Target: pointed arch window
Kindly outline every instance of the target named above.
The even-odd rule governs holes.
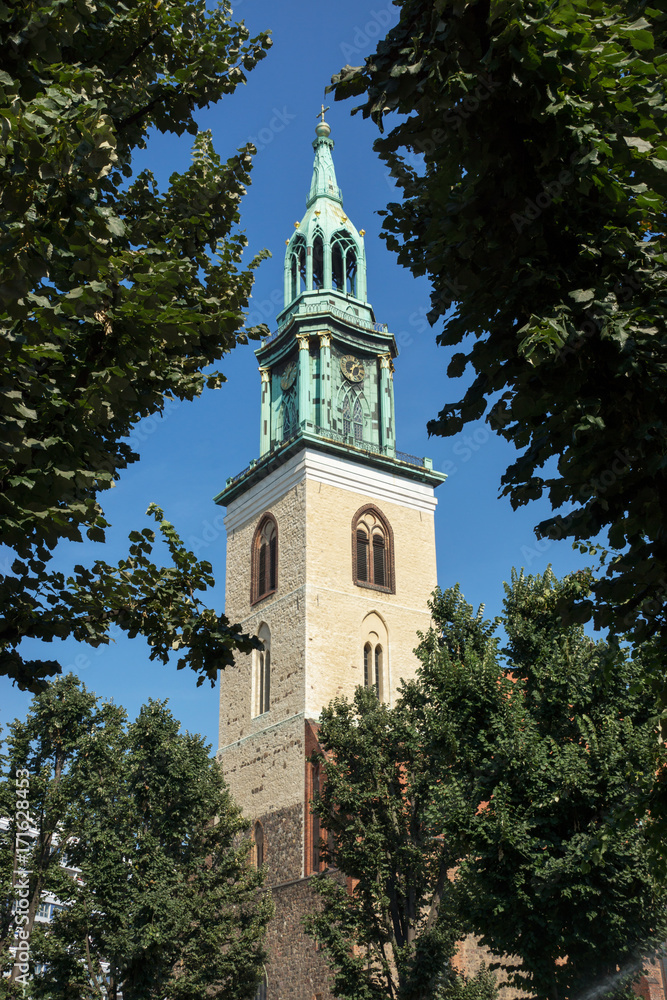
[[[343,433],[346,438],[353,437],[355,443],[360,444],[363,440],[364,419],[362,403],[358,394],[353,392],[348,392],[344,398],[341,412]]]
[[[361,442],[363,439],[363,413],[361,403],[358,397],[357,397],[354,402],[352,417],[354,436],[356,442]]]
[[[353,580],[356,585],[392,593],[395,593],[393,542],[393,534],[390,524],[375,505],[364,505],[355,515],[352,525],[352,543]]]
[[[324,259],[323,238],[321,230],[316,230],[314,235],[312,251],[313,261],[313,288],[317,290],[321,289],[324,284]]]
[[[364,687],[375,690],[378,700],[381,696],[381,684],[383,665],[382,647],[379,643],[374,646],[371,642],[367,642],[364,646]]]
[[[345,230],[340,230],[333,234],[331,242],[332,258],[332,287],[356,297],[357,255],[357,247],[351,235]]]
[[[273,593],[277,588],[278,554],[278,535],[276,522],[271,514],[266,514],[261,519],[253,538],[251,557],[252,576],[251,589],[251,603],[255,603]]]
[[[282,418],[283,440],[286,441],[296,433],[297,429],[297,403],[296,390],[293,388],[283,394],[282,401]]]
[[[383,672],[383,653],[381,645],[377,644],[374,651],[374,666],[373,683],[378,699],[381,697],[381,680]]]
[[[290,278],[291,300],[295,299],[305,288],[306,284],[306,246],[304,237],[299,234],[293,238],[290,255]]]
[[[256,717],[269,711],[271,695],[271,636],[269,627],[263,622],[257,634],[262,643],[262,648],[253,651],[253,679],[252,702],[253,707],[252,716]]]

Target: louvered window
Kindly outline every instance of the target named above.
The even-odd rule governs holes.
[[[277,589],[277,563],[278,559],[277,528],[276,523],[271,515],[266,515],[260,522],[253,540],[252,561],[252,601],[255,602],[272,593]]]
[[[383,536],[376,533],[373,536],[373,581],[376,585],[384,587],[386,583],[385,548],[385,540]]]
[[[368,535],[362,530],[357,530],[357,579],[367,583],[368,580]]]
[[[270,590],[276,590],[276,584],[277,552],[277,538],[275,530],[269,541],[269,561],[270,565],[269,582],[269,586]]]
[[[258,597],[267,592],[266,581],[266,564],[267,546],[264,544],[260,544],[259,555],[258,584]]]
[[[361,586],[367,586],[394,593],[395,587],[393,564],[393,533],[384,515],[374,505],[368,504],[358,510],[352,522],[353,536],[352,535],[353,581]]]

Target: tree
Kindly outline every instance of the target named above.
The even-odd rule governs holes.
[[[638,1],[624,4],[582,0],[494,3],[489,0],[398,0],[400,20],[362,67],[347,67],[333,79],[336,100],[363,94],[361,110],[383,130],[386,117],[396,111],[399,122],[374,144],[402,192],[402,202],[388,205],[382,234],[403,265],[432,281],[430,322],[439,327],[438,344],[464,347],[452,356],[447,375],[459,378],[467,369],[475,374],[459,402],[447,403],[428,427],[431,434],[450,435],[482,416],[521,452],[502,477],[503,492],[516,508],[546,494],[557,512],[535,528],[540,537],[573,539],[585,549],[604,531],[613,556],[605,575],[594,583],[593,600],[582,592],[576,615],[641,641],[653,633],[660,638],[658,665],[667,649],[667,458],[663,405],[667,384],[667,272],[664,261],[667,182],[665,51],[667,23],[661,10]]]
[[[31,713],[25,722],[16,721],[11,728],[0,787],[0,815],[12,821],[0,839],[0,960],[3,972],[9,972],[14,984],[21,984],[15,994],[5,978],[0,976],[0,996],[22,995],[27,971],[11,961],[10,948],[14,943],[15,927],[25,934],[25,940],[31,941],[37,908],[44,894],[52,893],[66,901],[73,888],[63,865],[69,841],[77,833],[71,810],[75,797],[76,768],[82,764],[90,746],[103,760],[103,768],[113,772],[120,762],[109,750],[116,746],[125,717],[123,710],[111,704],[99,705],[94,697],[71,674],[52,685],[33,702]],[[11,909],[19,898],[16,916]]]
[[[395,707],[379,706],[368,692],[358,689],[353,705],[337,700],[324,714],[320,738],[327,782],[314,809],[334,841],[326,853],[355,887],[350,895],[331,873],[318,877],[325,909],[312,923],[335,963],[337,995],[364,1000],[386,995],[401,997],[426,996],[440,972],[443,996],[452,989],[448,963],[463,932],[474,932],[499,960],[511,982],[539,1000],[565,1000],[595,990],[620,996],[667,933],[661,886],[648,859],[649,796],[656,769],[664,769],[665,751],[656,738],[651,695],[637,681],[643,667],[610,644],[588,640],[581,625],[563,623],[559,609],[589,583],[582,575],[558,581],[550,571],[538,578],[512,575],[501,620],[488,622],[465,601],[457,587],[435,595],[431,606],[433,625],[417,647],[421,665],[415,680],[403,685]],[[501,622],[509,640],[501,655],[494,632]],[[393,995],[384,984],[395,967],[399,978]],[[483,981],[467,985],[474,990],[488,988]]]
[[[124,712],[112,705],[101,706],[71,675],[54,683],[47,694],[36,697],[27,723],[14,723],[9,740],[9,771],[5,787],[13,786],[14,774],[25,769],[30,775],[31,810],[38,829],[30,860],[34,872],[30,877],[32,910],[47,887],[66,905],[49,924],[29,927],[32,959],[46,967],[30,984],[33,998],[125,998],[129,1000],[202,1000],[209,997],[245,1000],[261,976],[263,958],[262,937],[273,908],[269,896],[260,892],[263,873],[249,864],[250,840],[241,836],[249,827],[228,793],[219,768],[201,737],[182,732],[163,702],[148,702],[133,725],[123,726]],[[61,865],[65,851],[69,868],[77,870],[76,878]],[[54,835],[46,852],[42,849],[48,831]],[[5,843],[5,860],[12,853]]]
[[[321,845],[322,855],[346,877],[341,880],[327,870],[317,878],[316,887],[324,906],[309,918],[308,930],[326,948],[334,974],[334,994],[352,1000],[418,1000],[461,995],[460,1000],[495,1000],[495,979],[484,972],[466,983],[449,965],[462,932],[454,887],[447,874],[459,860],[451,843],[442,836],[441,818],[434,797],[438,782],[435,762],[428,758],[420,732],[404,704],[392,709],[380,703],[373,691],[359,687],[352,703],[339,698],[322,712],[318,739],[322,750],[313,758],[326,769],[326,782],[312,806],[332,841]]]
[[[241,329],[255,269],[262,254],[241,269],[245,238],[236,229],[239,203],[249,179],[253,147],[248,144],[223,163],[214,151],[209,133],[197,134],[195,111],[233,92],[271,44],[265,33],[252,39],[243,25],[229,23],[227,3],[209,10],[204,0],[141,0],[126,6],[102,0],[35,0],[1,6],[0,15],[3,67],[0,76],[0,316],[3,335],[2,374],[6,389],[0,405],[3,433],[0,539],[17,558],[0,583],[4,619],[0,671],[34,692],[61,667],[54,661],[25,660],[17,648],[25,636],[48,641],[79,633],[94,646],[107,641],[111,623],[155,642],[162,631],[184,650],[181,661],[213,679],[238,648],[247,652],[251,643],[223,617],[199,607],[193,595],[211,582],[210,566],[187,555],[170,525],[166,524],[175,565],[159,568],[149,560],[153,538],[149,530],[132,534],[130,556],[115,568],[98,561],[92,571],[78,566],[71,580],[49,570],[49,560],[58,541],[104,540],[106,522],[98,498],[137,457],[126,438],[140,418],[162,412],[166,399],[190,399],[225,380],[208,366],[255,332]],[[132,152],[144,148],[150,130],[196,135],[192,166],[159,192],[149,170],[132,177]],[[97,596],[85,609],[89,590]]]
[[[446,828],[466,845],[457,880],[468,925],[496,955],[519,957],[521,965],[501,959],[514,984],[545,1000],[586,995],[592,988],[620,996],[667,934],[662,889],[650,867],[646,832],[649,797],[656,770],[664,768],[665,754],[657,740],[652,697],[638,681],[642,667],[615,646],[589,639],[580,625],[563,623],[559,608],[573,600],[586,581],[577,575],[559,582],[549,569],[543,576],[514,575],[506,590],[502,621],[508,641],[503,651],[508,672],[498,658],[483,660],[451,640],[456,615],[467,617],[471,628],[481,621],[459,595],[437,595],[432,606],[434,625],[418,649],[422,665],[417,687],[424,701],[424,730],[430,743],[450,749],[438,773],[450,786],[442,801]],[[480,629],[478,647],[486,638]]]

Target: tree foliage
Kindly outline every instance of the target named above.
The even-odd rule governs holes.
[[[29,922],[31,961],[46,968],[29,983],[32,998],[114,999],[121,994],[127,1000],[194,1000],[212,997],[245,1000],[260,978],[263,960],[262,939],[273,905],[261,891],[262,873],[249,864],[250,841],[242,836],[248,826],[226,790],[219,768],[200,737],[182,733],[164,703],[150,701],[128,727],[123,710],[111,704],[102,705],[71,675],[58,681],[35,699],[27,720],[11,727],[6,773],[2,787],[3,809],[13,817],[14,776],[25,769],[30,781],[30,812],[35,828],[29,855],[22,855],[22,867],[31,870]],[[2,942],[4,966],[11,967],[7,949],[13,943],[12,876],[16,854],[15,823],[2,842]],[[47,890],[65,905],[49,924],[34,923],[34,911]]]
[[[452,656],[447,648],[451,598],[437,595],[433,605],[434,627],[419,649],[422,666],[418,686],[427,700],[428,739],[448,748],[446,828],[451,822],[466,848],[457,879],[469,927],[498,955],[520,957],[521,966],[502,960],[516,985],[545,1000],[581,996],[594,988],[619,997],[667,933],[661,887],[650,864],[648,836],[650,795],[656,770],[664,768],[665,750],[658,744],[652,697],[638,681],[642,666],[611,644],[589,640],[580,625],[562,623],[561,610],[586,584],[582,573],[559,582],[550,571],[535,577],[514,574],[506,590],[502,623],[508,640],[502,657]]]
[[[489,0],[397,0],[401,18],[361,68],[346,67],[334,80],[336,99],[363,94],[361,110],[383,129],[391,111],[399,114],[393,128],[375,142],[403,196],[385,212],[384,237],[405,267],[432,280],[430,321],[439,328],[438,344],[461,348],[448,364],[450,379],[472,371],[470,383],[459,402],[446,402],[428,432],[448,436],[482,416],[521,453],[502,476],[502,488],[515,508],[546,494],[557,512],[536,527],[541,538],[571,538],[585,548],[603,531],[614,554],[606,574],[594,584],[594,603],[583,593],[577,613],[641,640],[656,632],[667,645],[667,532],[664,501],[667,491],[664,409],[667,369],[665,234],[667,183],[666,21],[663,9],[639,1],[621,4],[599,0],[523,0],[511,4]]]
[[[371,693],[358,688],[353,705],[340,699],[323,714],[320,738],[327,782],[313,808],[333,837],[327,855],[354,887],[349,895],[334,871],[318,877],[324,908],[312,925],[328,950],[337,973],[336,995],[363,1000],[389,995],[404,998],[430,995],[435,983],[445,997],[455,988],[449,962],[463,933],[472,931],[492,950],[512,983],[540,1000],[560,1000],[585,995],[591,989],[620,996],[667,933],[661,888],[649,861],[650,794],[656,769],[664,769],[665,753],[657,740],[650,693],[635,683],[643,668],[614,646],[586,638],[581,625],[563,623],[561,610],[588,582],[579,575],[558,582],[550,571],[539,578],[513,574],[501,618],[508,641],[502,653],[493,634],[499,622],[484,621],[482,607],[475,613],[456,588],[435,595],[431,607],[434,624],[417,649],[421,664],[416,680],[403,685],[395,707],[379,706]],[[388,987],[394,967],[399,978],[392,994]],[[484,981],[467,985],[474,990],[485,989]]]
[[[166,399],[188,400],[225,379],[208,367],[253,332],[241,329],[258,257],[244,270],[240,262],[246,239],[236,230],[240,201],[249,179],[253,146],[246,145],[225,162],[215,153],[209,133],[197,134],[196,111],[234,91],[269,47],[266,33],[251,40],[245,26],[230,23],[227,3],[209,10],[204,0],[139,0],[128,5],[96,0],[31,0],[0,5],[0,37],[4,58],[0,76],[0,320],[3,336],[2,446],[0,539],[17,558],[1,582],[0,597],[5,615],[0,670],[35,691],[59,666],[51,661],[24,661],[16,647],[25,636],[46,640],[71,634],[77,627],[44,611],[70,600],[67,583],[46,568],[59,540],[103,540],[107,525],[98,498],[137,457],[126,438],[139,419],[162,411]],[[178,631],[181,645],[210,624],[197,615],[191,592],[205,588],[211,567],[193,565],[185,585],[176,585],[183,566],[159,569],[147,560],[147,534],[143,532],[141,568],[133,565],[133,555],[108,574],[100,562],[92,572],[76,569],[75,592],[84,578],[105,594],[106,614],[88,619],[89,642],[105,642],[109,618],[142,632],[141,613],[123,589],[130,570],[146,594],[168,582],[173,590],[161,613],[168,633],[189,615],[191,628]],[[148,131],[195,135],[192,165],[160,193],[150,170],[133,177],[132,153],[145,147]],[[191,664],[212,676],[228,662],[239,637],[223,617],[214,616],[210,645],[213,656],[204,665],[196,651]]]
[[[321,846],[324,857],[338,868],[352,886],[326,872],[318,877],[316,886],[324,907],[309,919],[309,931],[325,946],[335,975],[333,993],[351,1000],[419,1000],[460,994],[466,1000],[493,1000],[496,994],[494,979],[485,972],[467,982],[453,972],[449,964],[462,932],[455,890],[447,874],[458,861],[454,846],[443,835],[436,793],[439,777],[436,761],[429,758],[418,728],[402,705],[392,709],[380,703],[372,690],[358,688],[353,703],[338,699],[322,712],[319,739],[322,750],[314,758],[326,767],[326,783],[312,807],[332,841]]]

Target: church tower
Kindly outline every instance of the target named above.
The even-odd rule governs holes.
[[[263,650],[239,658],[221,679],[219,759],[232,794],[253,825],[257,863],[266,863],[276,908],[267,943],[270,954],[265,985],[257,994],[270,1000],[329,1000],[328,971],[322,955],[301,928],[301,916],[313,908],[309,877],[320,868],[317,827],[308,810],[319,777],[307,760],[316,746],[320,709],[339,694],[350,698],[358,684],[375,687],[380,698],[391,704],[400,679],[412,676],[418,664],[413,654],[417,631],[429,628],[428,600],[436,584],[433,489],[447,477],[433,470],[430,459],[413,457],[396,450],[393,372],[397,350],[394,336],[376,318],[367,298],[365,236],[346,215],[332,160],[333,142],[323,112],[313,144],[315,159],[305,214],[286,243],[283,311],[277,316],[277,330],[256,349],[261,379],[260,455],[244,471],[228,479],[216,502],[227,507],[226,615],[263,641]]]

